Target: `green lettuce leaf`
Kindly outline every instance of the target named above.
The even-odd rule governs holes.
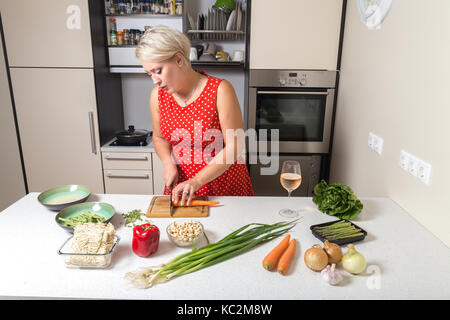
[[[362,211],[363,205],[349,186],[342,184],[328,184],[323,180],[314,187],[314,191],[313,202],[317,205],[319,210],[329,215],[334,216],[340,219],[352,220]]]

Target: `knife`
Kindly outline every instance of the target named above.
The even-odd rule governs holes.
[[[170,192],[169,203],[170,216],[172,217],[173,215],[173,207],[172,190],[174,186],[174,183],[172,183],[169,187]]]

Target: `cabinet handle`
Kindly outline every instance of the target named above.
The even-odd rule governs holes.
[[[148,157],[146,156],[116,156],[106,155],[104,158],[107,160],[140,160],[147,161],[148,159]]]
[[[136,174],[138,175],[124,174],[125,175],[116,174],[110,174],[109,172],[106,176],[109,178],[133,178],[144,179],[148,179],[149,177],[149,175],[148,174],[140,175]]]
[[[91,144],[91,149],[93,154],[97,154],[96,146],[95,142],[94,127],[94,116],[92,111],[90,111],[89,113],[88,111],[89,123],[90,132]]]

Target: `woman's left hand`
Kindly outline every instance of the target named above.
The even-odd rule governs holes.
[[[190,179],[180,183],[173,188],[172,193],[172,199],[174,203],[178,203],[181,197],[181,201],[180,205],[182,206],[185,204],[189,206],[194,197],[194,192],[198,190],[201,186],[201,185],[195,178],[191,178],[193,179]]]

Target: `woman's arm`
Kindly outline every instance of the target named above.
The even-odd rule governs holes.
[[[172,148],[171,144],[162,136],[160,128],[160,117],[158,97],[158,87],[154,87],[151,92],[150,99],[150,110],[151,114],[153,131],[152,138],[153,144],[155,148],[156,153],[161,160],[164,168],[163,178],[167,187],[170,187],[171,184],[176,184],[178,180],[178,173],[176,165],[171,156]]]
[[[173,195],[174,201],[178,201],[180,192],[182,195],[182,203],[190,204],[195,192],[202,186],[218,177],[226,171],[237,159],[242,152],[244,147],[244,135],[227,135],[227,130],[234,132],[237,130],[244,130],[242,115],[239,103],[232,85],[226,80],[222,80],[218,88],[217,99],[217,109],[224,143],[224,147],[203,169],[199,171],[195,177],[180,184],[173,190]],[[181,193],[185,190],[189,191],[189,193]]]

